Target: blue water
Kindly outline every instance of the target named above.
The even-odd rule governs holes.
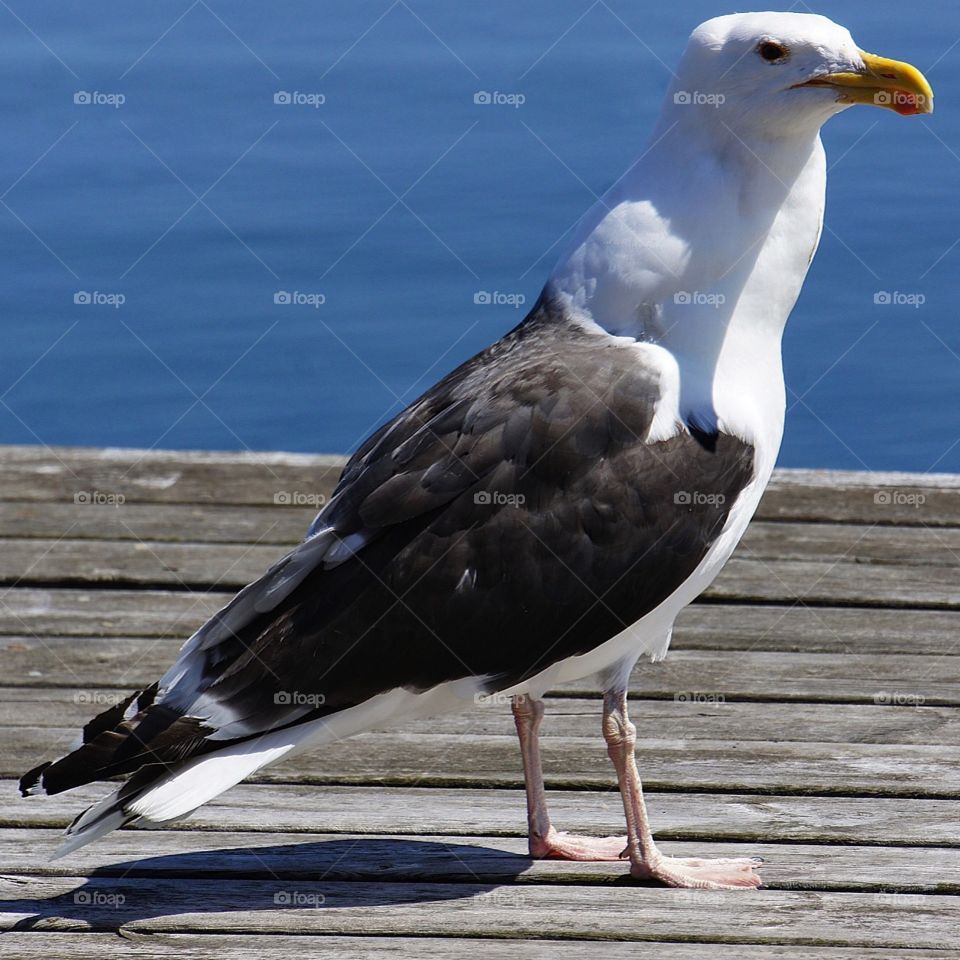
[[[473,303],[479,290],[533,303],[565,233],[598,194],[632,162],[652,123],[672,65],[693,25],[731,7],[706,0],[665,5],[584,0],[460,3],[421,0],[372,2],[75,4],[12,0],[17,16],[0,7],[0,194],[0,300],[5,332],[0,360],[0,442],[344,452],[445,372],[516,324],[522,307]],[[939,97],[933,118],[905,119],[870,107],[847,111],[824,130],[830,161],[827,230],[785,339],[790,407],[781,465],[960,471],[960,337],[955,276],[960,259],[960,5],[942,0],[835,2],[811,7],[847,25],[864,48],[910,61],[925,70]],[[874,304],[877,291],[923,295],[921,306]],[[474,104],[480,90],[524,96],[521,106]],[[277,91],[322,96],[325,103],[274,104]],[[73,103],[78,90],[112,101],[125,102]],[[299,293],[302,303],[273,303],[277,292]],[[105,302],[74,304],[81,291]]]

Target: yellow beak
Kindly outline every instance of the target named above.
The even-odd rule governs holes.
[[[836,89],[839,103],[870,104],[891,109],[902,115],[928,114],[933,112],[933,91],[923,74],[911,64],[860,51],[865,67],[864,72],[838,72],[817,77],[802,85],[826,86]]]

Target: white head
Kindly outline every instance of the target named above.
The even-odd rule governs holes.
[[[780,377],[780,337],[817,246],[821,230],[827,167],[818,129],[828,118],[856,102],[886,107],[903,114],[932,112],[932,90],[915,67],[860,51],[848,31],[823,16],[792,13],[749,13],[714,18],[695,29],[679,64],[656,130],[641,156],[582,219],[551,276],[550,289],[609,332],[665,346],[694,374],[684,379],[682,405],[708,424],[715,370],[728,383]],[[745,387],[743,403],[752,403],[750,390]],[[707,392],[690,396],[697,383]]]
[[[858,48],[849,31],[820,15],[778,12],[725,15],[708,21],[693,30],[667,98],[667,111],[675,121],[683,110],[697,114],[697,123],[722,123],[734,131],[776,137],[813,131],[834,114],[857,102],[890,108],[904,114],[932,112],[934,94],[920,72],[908,64],[868,54]]]

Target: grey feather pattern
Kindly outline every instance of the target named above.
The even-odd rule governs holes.
[[[346,466],[331,501],[312,524],[307,539],[241,592],[190,639],[160,684],[156,700],[45,772],[47,788],[134,771],[147,762],[175,763],[237,740],[344,709],[397,686],[417,690],[473,674],[501,689],[566,657],[587,652],[647,613],[688,577],[720,531],[737,496],[753,475],[753,448],[732,436],[704,437],[679,425],[673,439],[651,443],[648,434],[660,393],[659,375],[621,341],[582,328],[543,297],[521,326],[446,377],[365,442]],[[701,503],[677,504],[675,493],[685,489],[721,494]],[[297,703],[281,695],[292,689],[302,695]]]

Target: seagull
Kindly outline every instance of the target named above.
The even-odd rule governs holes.
[[[712,582],[738,544],[770,478],[782,436],[785,407],[780,338],[822,234],[826,173],[820,127],[853,104],[872,104],[906,116],[933,112],[932,89],[916,67],[861,51],[846,29],[819,15],[764,12],[717,17],[692,32],[643,154],[583,217],[529,314],[516,328],[446,376],[359,446],[303,541],[199,628],[161,679],[89,721],[75,750],[24,775],[22,794],[55,794],[89,782],[125,777],[116,790],[77,816],[56,855],[67,853],[130,821],[163,822],[181,818],[271,762],[413,716],[440,716],[495,694],[511,699],[525,777],[530,855],[535,858],[629,861],[631,876],[682,888],[749,889],[761,885],[758,859],[673,858],[658,851],[646,811],[627,705],[628,679],[638,659],[665,657],[676,615]],[[577,836],[556,830],[548,813],[538,742],[546,692],[557,684],[596,674],[603,689],[602,732],[623,800],[627,838]]]

